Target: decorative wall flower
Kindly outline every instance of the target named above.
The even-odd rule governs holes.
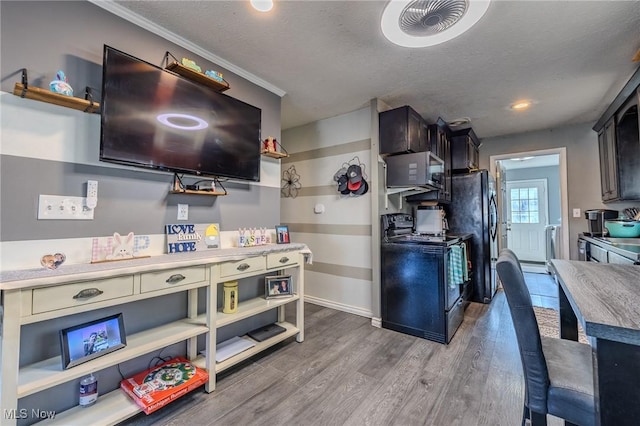
[[[302,187],[299,181],[300,177],[295,170],[295,166],[293,165],[283,172],[282,182],[283,182],[281,193],[283,197],[287,197],[296,198],[298,194],[298,190]]]

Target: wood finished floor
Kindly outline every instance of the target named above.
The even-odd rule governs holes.
[[[336,425],[472,425],[511,426],[520,425],[523,396],[523,382],[516,340],[504,293],[500,290],[490,305],[472,303],[466,311],[464,321],[449,346],[371,326],[370,319],[310,304],[305,305],[305,342],[299,343],[292,340],[276,346],[259,358],[255,358],[219,378],[216,390],[211,394],[195,391],[149,416],[142,414],[123,423],[127,425]],[[526,274],[532,297],[539,293],[552,299],[549,281],[539,274]],[[564,424],[558,419],[549,417],[549,426]]]

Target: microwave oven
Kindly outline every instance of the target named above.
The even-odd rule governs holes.
[[[386,187],[396,187],[417,186],[428,187],[432,189],[442,189],[444,180],[444,161],[430,151],[401,154],[386,157],[385,161],[387,168],[386,174],[387,178]]]

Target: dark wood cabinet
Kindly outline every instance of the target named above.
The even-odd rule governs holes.
[[[602,197],[603,203],[622,201],[640,201],[640,67],[593,127],[598,135]]]
[[[380,154],[393,154],[413,152],[422,152],[428,150],[428,142],[427,125],[425,121],[414,109],[409,106],[405,106],[379,113],[379,132]]]
[[[468,128],[452,132],[451,137],[452,170],[457,171],[462,171],[467,172],[473,170],[477,170],[479,167],[479,148],[480,142],[472,128]]]
[[[619,199],[618,186],[616,144],[615,131],[615,121],[613,117],[605,125],[598,134],[598,141],[600,157],[601,191],[603,202],[611,201]]]

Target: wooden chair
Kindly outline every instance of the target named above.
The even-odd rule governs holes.
[[[577,425],[588,426],[595,425],[595,408],[592,353],[589,345],[557,338],[548,338],[540,335],[531,300],[518,259],[511,250],[506,249],[501,252],[496,265],[497,272],[505,292],[516,334],[525,380],[525,397],[522,424],[529,420],[532,426],[546,425],[546,415],[549,414],[564,419],[566,425]]]

